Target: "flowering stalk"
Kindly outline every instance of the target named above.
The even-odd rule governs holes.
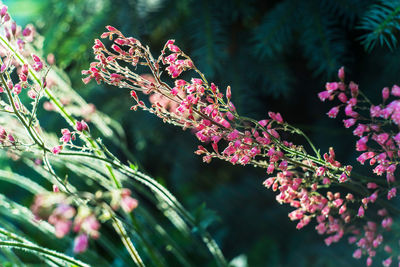
[[[361,234],[356,227],[359,218],[363,217],[368,203],[381,202],[376,192],[371,194],[369,190],[376,186],[370,182],[366,189],[363,184],[368,178],[355,174],[351,175],[352,167],[343,165],[335,159],[335,153],[332,147],[322,156],[309,139],[302,131],[285,122],[280,113],[269,112],[267,118],[258,121],[250,118],[240,116],[231,100],[232,94],[231,89],[228,85],[225,96],[214,83],[209,83],[190,58],[171,39],[166,43],[159,57],[155,59],[147,46],[142,45],[139,40],[125,36],[113,26],[107,26],[107,31],[100,36],[112,41],[110,48],[97,38],[93,47],[96,61],[91,64],[89,69],[81,72],[85,77],[82,82],[87,83],[93,79],[98,83],[103,82],[116,86],[130,89],[131,96],[136,104],[130,109],[140,108],[156,115],[168,123],[192,130],[200,141],[206,145],[200,145],[195,153],[203,156],[203,161],[210,162],[214,157],[236,164],[245,165],[249,164],[266,169],[268,174],[277,174],[265,180],[264,186],[280,191],[276,198],[278,202],[290,204],[296,209],[289,214],[290,220],[298,220],[297,229],[307,226],[313,218],[317,221],[316,231],[320,234],[327,234],[325,241],[327,245],[340,240],[344,234],[352,232],[356,236]],[[370,255],[370,263],[379,243],[370,240],[382,240],[381,230],[373,222],[368,222],[364,228],[364,232],[368,241],[362,241],[360,246]],[[303,146],[297,145],[283,138],[289,134],[298,134],[304,137],[313,151],[314,155],[308,153]],[[333,186],[344,187],[349,193],[327,192],[321,190]],[[193,72],[198,75],[189,81],[177,78],[185,72]],[[386,211],[381,213],[385,221],[383,230],[389,230],[391,220]],[[147,67],[150,74],[140,74],[135,71],[140,66]],[[140,97],[140,93],[148,95],[151,105],[147,105]],[[173,80],[173,85],[169,85],[165,76]],[[336,109],[328,113],[332,116],[337,113]],[[381,141],[385,142],[388,138],[380,136]],[[359,212],[353,212],[356,206]],[[367,246],[368,242],[376,244]]]
[[[173,195],[151,178],[137,171],[122,163],[102,145],[100,141],[96,141],[92,138],[87,125],[84,121],[78,121],[65,109],[63,105],[46,86],[45,79],[40,79],[40,73],[44,65],[36,55],[32,55],[33,63],[29,64],[22,54],[28,52],[21,46],[15,49],[12,43],[18,38],[1,36],[0,40],[11,64],[3,64],[1,76],[2,89],[6,92],[9,104],[4,107],[6,111],[15,115],[27,132],[29,138],[43,154],[43,160],[48,170],[57,180],[58,185],[63,187],[63,191],[78,198],[69,185],[59,178],[52,168],[48,155],[81,157],[100,160],[106,167],[117,189],[122,191],[122,185],[115,174],[115,170],[137,180],[147,186],[181,216],[191,226],[196,227],[195,221],[191,216],[176,199]],[[36,116],[36,109],[42,92],[48,97],[74,130],[62,129],[60,143],[52,147],[47,144],[41,136],[42,131],[39,126]],[[135,263],[139,266],[145,266],[128,236],[123,223],[111,213],[114,228],[121,238]],[[200,234],[220,266],[225,266],[226,262],[219,248],[207,231],[200,229]],[[129,215],[145,245],[154,263],[157,264],[158,260],[140,233],[140,229],[131,212],[132,202],[126,202],[123,198],[121,203]],[[34,106],[31,111],[24,106],[18,96],[25,87],[36,88],[29,96],[34,100]],[[19,75],[20,81],[15,87],[10,76],[8,67],[13,65],[17,66],[18,70],[22,69],[22,74]],[[2,144],[10,143],[15,148],[28,146],[10,135],[2,139]],[[78,246],[83,248],[87,242],[87,238],[79,235]],[[87,145],[81,146],[74,144],[77,137]]]
[[[399,163],[400,151],[400,135],[399,131],[400,119],[400,87],[395,85],[390,89],[386,87],[382,89],[382,102],[376,106],[359,88],[359,85],[352,81],[346,83],[344,67],[342,67],[338,72],[339,82],[327,82],[325,90],[318,94],[321,101],[334,101],[336,97],[338,100],[338,105],[331,108],[327,114],[331,118],[336,118],[342,109],[346,118],[343,121],[345,128],[356,126],[353,133],[358,139],[354,148],[361,153],[357,160],[362,166],[369,161],[369,165],[374,167],[372,171],[375,175],[380,176],[386,175],[385,179],[377,177],[367,183],[366,186],[372,194],[362,199],[362,204],[358,210],[363,213],[368,208],[368,204],[374,203],[379,197],[384,198],[390,201],[395,198],[397,194],[398,184],[395,177],[395,172]],[[367,254],[367,266],[371,265],[377,248],[383,243],[384,237],[380,234],[375,239],[371,237],[382,228],[389,232],[394,221],[386,209],[373,210],[369,212],[382,218],[380,227],[373,222],[369,222],[365,227],[365,237],[353,237],[348,241],[352,243],[357,242],[358,249],[352,254],[356,258],[361,258],[362,254]],[[382,264],[385,266],[390,266],[392,262],[392,257],[393,245],[386,244],[383,249],[386,253],[390,255]],[[391,239],[389,235],[387,239]]]

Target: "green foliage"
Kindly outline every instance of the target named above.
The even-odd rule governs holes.
[[[398,45],[400,34],[400,0],[393,0],[385,1],[381,0],[376,4],[372,5],[362,18],[359,28],[367,32],[360,37],[361,42],[364,46],[367,51],[371,51],[378,43],[382,46],[386,46],[393,51]]]

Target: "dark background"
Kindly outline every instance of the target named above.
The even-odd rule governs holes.
[[[327,248],[311,224],[299,232],[286,216],[291,208],[276,203],[274,193],[265,189],[261,184],[267,176],[264,170],[232,165],[225,162],[214,161],[210,164],[203,163],[200,157],[193,154],[199,141],[189,132],[164,124],[157,118],[142,111],[133,112],[128,109],[133,103],[127,90],[94,83],[85,86],[81,81],[81,69],[87,69],[93,58],[91,46],[108,24],[115,26],[127,36],[132,36],[149,45],[156,57],[167,39],[175,39],[178,46],[189,55],[208,80],[223,88],[230,84],[233,94],[233,100],[240,114],[258,119],[264,119],[268,111],[279,111],[286,121],[303,129],[323,152],[333,145],[338,159],[357,168],[354,136],[342,126],[341,119],[332,120],[325,116],[330,107],[320,102],[317,96],[327,81],[336,80],[337,70],[344,65],[346,69],[346,78],[358,82],[365,93],[378,103],[381,88],[400,82],[400,51],[396,46],[400,28],[400,1],[344,0],[271,1],[239,0],[232,1],[152,0],[135,1],[129,0],[13,0],[4,2],[10,6],[10,12],[21,26],[31,21],[45,38],[43,49],[44,54],[54,53],[57,65],[67,72],[75,89],[99,110],[118,120],[126,130],[128,147],[142,170],[161,181],[192,211],[203,203],[212,211],[210,218],[217,218],[209,228],[229,260],[244,253],[250,266],[352,266],[364,264],[351,258],[353,249],[344,241]],[[115,152],[124,160],[126,155],[115,147]]]

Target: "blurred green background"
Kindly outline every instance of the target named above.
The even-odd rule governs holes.
[[[155,117],[142,111],[135,112],[128,110],[133,103],[127,90],[92,83],[85,87],[81,80],[81,69],[87,69],[93,58],[91,46],[94,40],[105,30],[104,25],[114,25],[126,35],[136,37],[149,46],[156,56],[168,39],[176,39],[176,43],[192,58],[208,79],[223,88],[230,84],[233,90],[233,100],[240,114],[260,119],[265,118],[268,111],[279,111],[288,122],[303,129],[323,152],[334,145],[339,161],[357,166],[355,162],[354,140],[350,132],[342,127],[340,120],[329,120],[325,114],[330,108],[318,100],[317,93],[323,90],[325,82],[335,78],[338,68],[345,65],[347,77],[360,83],[360,88],[373,99],[378,97],[382,88],[400,82],[400,51],[396,46],[400,30],[400,1],[345,0],[271,1],[241,0],[136,0],[10,0],[5,2],[14,18],[21,25],[33,23],[45,38],[43,52],[55,54],[56,64],[68,73],[75,89],[99,110],[118,120],[126,130],[128,147],[143,171],[160,180],[193,212],[204,203],[210,210],[210,230],[221,246],[228,260],[244,254],[250,266],[363,266],[363,262],[352,259],[352,248],[344,241],[327,248],[311,224],[301,231],[295,230],[295,223],[289,221],[287,214],[290,208],[276,204],[274,193],[263,188],[262,183],[267,176],[263,170],[249,167],[233,166],[225,162],[202,163],[201,158],[193,154],[198,142],[190,132],[164,124]],[[124,154],[115,147],[114,151],[124,159]]]

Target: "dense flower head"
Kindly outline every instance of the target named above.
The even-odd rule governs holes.
[[[351,193],[327,192],[321,194],[320,189],[335,185],[346,184],[352,182],[351,175],[352,167],[341,164],[336,158],[334,149],[330,148],[328,153],[321,155],[315,150],[315,156],[306,153],[303,146],[297,145],[286,139],[291,134],[304,135],[300,130],[288,124],[279,112],[268,112],[264,118],[257,120],[241,117],[233,104],[232,88],[228,86],[224,92],[216,84],[208,82],[202,73],[196,67],[194,63],[173,40],[167,41],[157,59],[153,57],[148,48],[132,37],[126,37],[111,25],[101,37],[112,41],[112,45],[106,45],[96,39],[93,48],[96,59],[83,74],[87,76],[82,80],[86,83],[92,79],[130,90],[130,95],[136,104],[130,109],[140,108],[158,116],[165,122],[179,126],[185,129],[190,128],[201,144],[195,153],[204,157],[203,161],[208,163],[214,158],[226,160],[233,164],[248,165],[264,168],[270,177],[263,182],[266,187],[278,192],[277,201],[282,204],[288,204],[295,209],[288,215],[290,219],[297,222],[297,228],[301,229],[314,220],[318,223],[315,229],[321,234],[326,234],[325,243],[329,245],[342,239],[345,233],[352,229],[352,222],[365,215],[367,204],[375,202],[379,196],[378,192],[372,192],[365,198],[368,203],[364,204]],[[358,85],[354,83],[346,86],[344,68],[338,71],[340,82],[327,83],[324,91],[318,95],[322,101],[331,100],[338,96],[340,104],[329,111],[328,115],[333,118],[337,117],[341,108],[344,107],[344,114],[349,117],[345,122],[346,127],[351,127],[359,121],[361,116],[357,109],[359,92]],[[116,192],[114,198],[113,208],[118,209],[118,201],[124,210],[129,210],[137,204],[129,198],[126,204],[122,194]],[[149,72],[145,74],[136,74],[135,69],[137,65],[147,66]],[[360,124],[355,132],[360,135],[370,131],[370,127]],[[365,138],[357,144],[360,151],[366,151],[369,139]],[[385,146],[389,137],[378,135],[374,138]],[[164,76],[168,76],[173,82],[165,81]],[[358,214],[354,210],[356,205],[359,210]]]
[[[358,208],[357,216],[363,219],[372,204],[377,202],[381,198],[391,200],[395,198],[397,194],[395,174],[399,162],[400,136],[399,128],[400,122],[400,87],[394,84],[392,88],[386,87],[382,89],[382,102],[379,104],[372,103],[360,90],[358,85],[353,82],[345,83],[344,72],[339,75],[340,85],[344,91],[339,93],[331,89],[332,85],[328,87],[318,95],[321,100],[329,99],[320,97],[329,93],[330,102],[337,96],[340,102],[335,108],[344,110],[344,113],[347,118],[343,120],[345,128],[349,128],[356,125],[353,133],[358,139],[355,146],[355,150],[362,153],[357,157],[357,161],[363,165],[367,163],[373,167],[372,171],[377,177],[375,181],[366,183],[366,187],[370,193],[366,197],[362,198],[362,203]],[[363,255],[367,255],[367,266],[371,265],[378,249],[384,241],[386,233],[391,231],[393,220],[386,209],[381,209],[377,211],[377,216],[383,217],[380,223],[369,221],[364,225],[363,231],[354,230],[354,236],[349,239],[349,243],[356,243],[358,247],[352,256],[360,259]],[[392,262],[392,256],[382,262],[382,266],[390,266]],[[384,250],[389,254],[393,251],[390,246],[386,245]],[[375,208],[369,213],[376,213]],[[333,118],[337,116],[329,116]],[[383,180],[380,176],[384,176]]]

